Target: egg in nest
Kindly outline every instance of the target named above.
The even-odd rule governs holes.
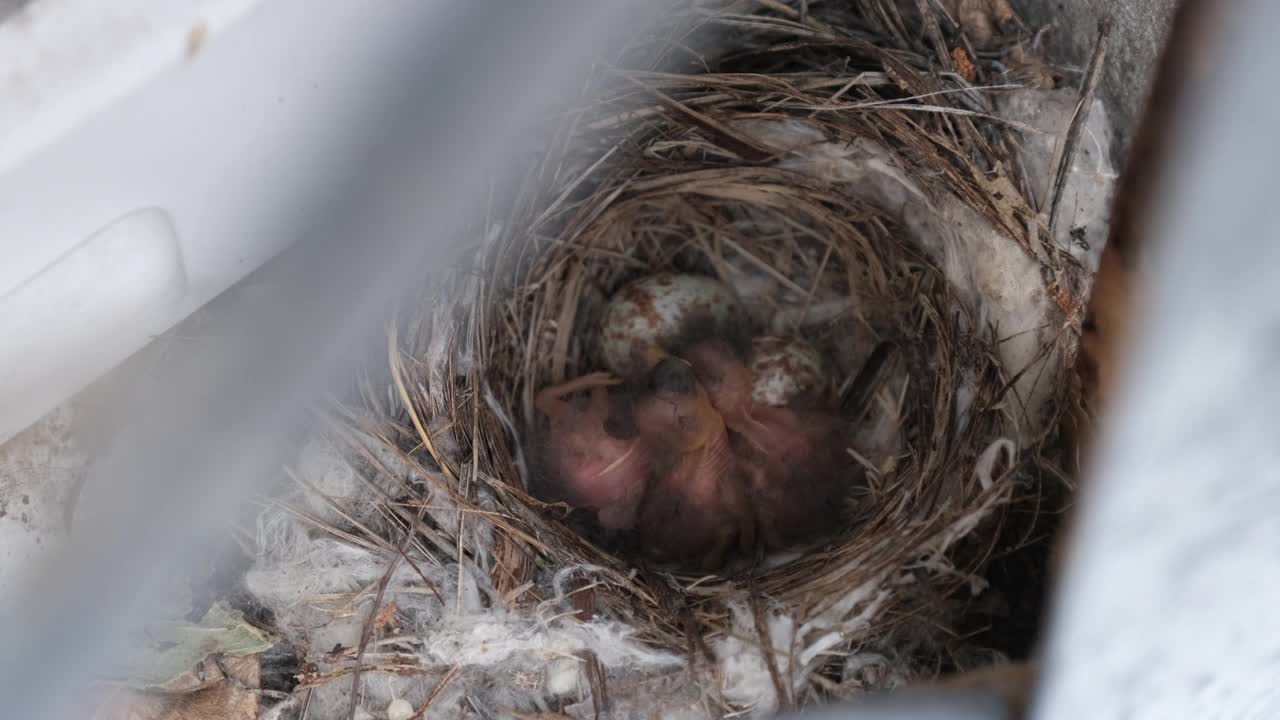
[[[816,399],[825,398],[828,388],[822,355],[817,349],[803,339],[792,337],[757,337],[752,342],[752,349],[749,364],[752,376],[752,400],[758,404],[776,407],[785,407],[801,397]]]
[[[646,373],[688,328],[691,321],[705,322],[711,331],[731,332],[743,322],[742,310],[733,292],[717,279],[700,275],[662,272],[641,278],[619,289],[610,299],[605,309],[601,327],[601,352],[604,365],[613,373],[626,378],[636,378]]]

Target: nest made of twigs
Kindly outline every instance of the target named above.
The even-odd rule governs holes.
[[[994,448],[1016,432],[1007,401],[1010,370],[1000,365],[994,333],[960,297],[928,253],[909,240],[893,210],[876,206],[846,180],[796,168],[779,132],[846,146],[866,140],[888,151],[899,171],[930,195],[950,194],[1031,253],[1027,229],[1036,215],[1016,189],[1014,136],[951,69],[937,27],[929,40],[901,33],[902,16],[886,17],[884,1],[837,19],[800,14],[778,3],[756,14],[691,12],[697,31],[729,27],[733,39],[715,62],[692,51],[697,33],[685,32],[683,50],[664,45],[658,55],[693,53],[685,72],[611,68],[600,75],[610,91],[575,109],[503,211],[488,219],[465,272],[443,280],[432,297],[445,299],[408,314],[392,339],[392,372],[408,432],[400,444],[405,453],[441,470],[435,494],[462,508],[455,527],[441,530],[457,544],[455,555],[482,567],[504,599],[516,605],[544,600],[537,589],[563,568],[590,568],[590,582],[577,585],[570,597],[578,611],[622,617],[655,645],[698,653],[705,639],[734,632],[727,601],[749,597],[787,610],[801,626],[811,617],[834,617],[845,635],[825,648],[828,658],[890,632],[969,584],[991,548],[1001,509],[1018,489],[1023,470]],[[537,389],[600,368],[596,341],[603,299],[627,281],[661,269],[701,273],[757,293],[747,301],[822,348],[842,380],[854,373],[876,341],[892,341],[899,348],[898,381],[881,389],[874,412],[893,415],[896,448],[879,462],[862,457],[869,479],[858,520],[828,542],[798,557],[741,576],[697,578],[643,570],[582,538],[563,523],[564,509],[530,497],[523,442],[534,419],[532,398]],[[1056,277],[1058,256],[1041,254],[1047,275]]]

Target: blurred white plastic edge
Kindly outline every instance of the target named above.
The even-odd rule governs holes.
[[[0,25],[0,173],[86,120],[95,111],[144,83],[156,73],[196,49],[213,31],[220,30],[262,0],[113,0],[110,4],[85,0],[33,0]]]
[[[404,86],[391,64],[392,54],[437,2],[385,2],[376,14],[353,0],[133,0],[36,0],[0,25],[0,442],[15,434],[279,252],[301,234],[318,209],[311,206],[338,173],[372,141],[367,110]]]
[[[187,285],[172,221],[163,210],[152,208],[130,213],[93,236],[28,281],[0,297],[0,338],[23,338],[25,342],[0,344],[0,373],[4,386],[4,419],[11,422],[39,418],[66,393],[75,389],[68,384],[98,373],[132,351],[148,334],[165,330],[172,307],[184,296]]]

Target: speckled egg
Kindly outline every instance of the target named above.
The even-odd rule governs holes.
[[[601,331],[601,349],[604,363],[609,370],[623,377],[636,377],[645,372],[655,360],[655,355],[681,334],[690,320],[705,318],[715,328],[724,328],[738,321],[742,312],[732,291],[714,278],[689,274],[659,273],[635,281],[618,290],[610,299],[603,315]]]
[[[819,351],[806,341],[797,338],[760,337],[753,340],[750,367],[754,377],[752,399],[757,403],[778,407],[788,405],[801,395],[812,392],[823,393],[828,388],[823,359]]]

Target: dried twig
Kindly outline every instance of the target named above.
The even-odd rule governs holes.
[[[794,701],[790,692],[789,683],[785,682],[778,667],[776,652],[773,646],[765,610],[758,594],[753,591],[749,592],[749,599],[753,620],[760,645],[760,651],[777,694],[780,710],[784,711],[793,706]]]
[[[436,685],[423,703],[408,720],[420,720],[435,702],[443,691],[461,674],[462,666],[455,665],[446,673]]]
[[[368,618],[363,627],[352,668],[351,695],[347,716],[349,720],[354,720],[359,706],[360,694],[360,681],[365,651],[372,636],[387,588],[396,569],[414,535],[411,529],[406,529],[397,550],[397,554],[392,557],[379,583]],[[425,515],[425,506],[419,510],[419,520]]]
[[[1110,19],[1105,19],[1099,23],[1096,41],[1078,102],[1067,129],[1066,136],[1056,155],[1055,171],[1048,194],[1050,198],[1048,230],[1051,238],[1057,225],[1063,192],[1078,144],[1086,126],[1103,73],[1105,60],[1109,46],[1112,28]]]

